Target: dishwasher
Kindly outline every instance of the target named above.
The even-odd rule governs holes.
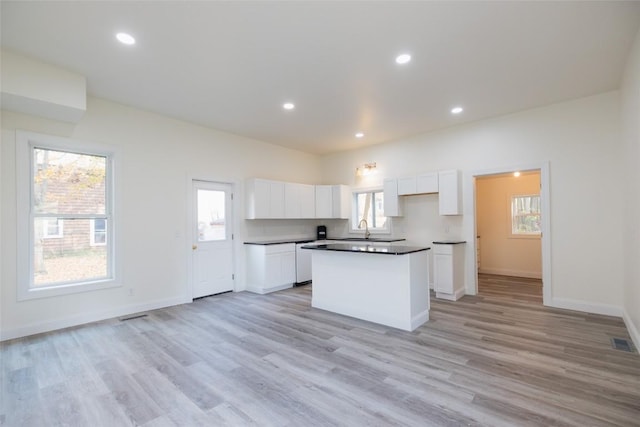
[[[300,243],[296,244],[296,285],[301,285],[310,283],[312,279],[312,250],[302,249],[302,246],[314,243],[312,242],[307,243]]]

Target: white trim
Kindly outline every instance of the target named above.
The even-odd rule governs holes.
[[[349,220],[349,227],[348,234],[361,234],[365,232],[365,229],[356,228],[354,220],[359,221],[357,214],[357,195],[363,193],[383,193],[383,197],[384,195],[383,187],[365,187],[361,188],[353,188],[351,191],[351,214]],[[385,227],[381,227],[373,228],[369,227],[368,231],[372,234],[377,234],[388,235],[392,233],[391,224],[391,217],[385,215],[386,220],[385,223]],[[375,203],[374,199],[371,204]]]
[[[463,288],[456,290],[453,294],[440,292],[436,291],[436,298],[441,299],[443,299],[451,301],[456,301],[460,298],[465,295],[465,290],[466,289]]]
[[[476,295],[478,286],[477,275],[477,246],[476,238],[477,234],[476,213],[476,191],[475,178],[479,176],[501,174],[520,171],[540,170],[540,195],[542,207],[541,220],[542,238],[541,236],[542,259],[543,305],[551,305],[552,295],[551,237],[550,182],[550,165],[547,161],[542,163],[523,164],[484,170],[465,172],[463,180],[464,218],[463,216],[464,227],[467,231],[464,238],[468,243],[466,247],[466,281],[465,286],[467,295]]]
[[[104,231],[105,235],[105,242],[96,243],[95,239],[95,235],[96,231],[95,228],[95,224],[96,218],[93,218],[89,220],[90,230],[90,235],[89,233],[90,241],[90,246],[95,247],[107,246],[108,232],[108,222],[106,218],[98,218],[105,221],[105,227]],[[102,232],[102,230],[99,231]]]
[[[184,297],[179,298],[171,298],[159,300],[138,304],[134,304],[106,310],[73,316],[49,321],[37,322],[13,329],[3,329],[0,333],[0,341],[8,340],[75,326],[112,318],[178,305],[191,302],[191,300]]]
[[[43,233],[42,236],[43,239],[59,239],[64,237],[63,231],[63,227],[64,221],[62,218],[56,218],[58,233],[56,234],[48,234],[49,228],[48,229],[49,220],[45,218],[42,218]]]
[[[295,284],[291,283],[289,284],[279,285],[267,288],[265,288],[251,284],[247,284],[246,289],[249,292],[261,294],[266,294],[287,289],[293,288]]]
[[[557,308],[572,310],[596,314],[619,317],[622,317],[623,313],[623,309],[621,307],[607,304],[598,304],[586,301],[564,298],[554,297],[547,306]]]
[[[623,315],[622,313],[623,320],[626,326],[630,336],[636,348],[640,352],[640,331],[636,327],[628,314],[626,310],[623,309]]]
[[[120,148],[91,142],[74,140],[60,137],[16,130],[16,156],[17,220],[17,300],[21,301],[122,286],[123,280],[123,266],[117,248],[120,241],[120,219],[122,215],[120,211],[121,185],[119,171],[122,154]],[[111,241],[109,248],[112,261],[109,279],[90,282],[65,284],[39,288],[31,286],[32,268],[32,250],[33,234],[31,204],[31,182],[33,163],[31,159],[31,149],[37,145],[50,149],[107,157],[107,169],[106,196],[110,202],[107,206],[112,212],[105,212],[105,217],[111,217],[111,226],[107,231],[107,239]],[[65,214],[58,217],[64,218]]]

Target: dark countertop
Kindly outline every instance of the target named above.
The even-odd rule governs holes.
[[[434,241],[431,243],[435,244],[444,245],[448,245],[463,244],[467,242],[465,241],[458,241],[448,240],[444,240],[442,241]]]
[[[283,240],[261,241],[252,241],[244,242],[244,244],[251,245],[274,245],[278,244],[299,243],[307,243],[314,242],[318,239],[314,239],[308,238],[306,239],[293,239]]]
[[[316,244],[303,246],[302,249],[345,252],[362,253],[369,253],[393,255],[403,255],[417,252],[430,250],[429,247],[397,246],[393,245],[384,246],[350,243],[349,243],[336,243],[332,244]]]
[[[309,238],[301,238],[297,239],[286,239],[282,240],[260,241],[250,241],[244,242],[244,244],[251,245],[273,245],[277,244],[298,243],[308,243],[317,241],[321,241],[319,239]],[[329,238],[325,240],[356,242],[373,242],[390,243],[404,241],[407,239],[399,238],[372,238],[368,239],[355,237],[350,237],[346,238]]]

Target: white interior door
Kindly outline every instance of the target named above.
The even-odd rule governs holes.
[[[197,298],[210,295],[233,290],[234,284],[233,262],[232,201],[232,189],[230,184],[199,181],[193,180],[193,198],[195,205],[192,229],[193,285],[193,298]]]

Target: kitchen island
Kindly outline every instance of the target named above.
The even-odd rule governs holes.
[[[312,306],[321,309],[409,331],[413,330],[429,320],[430,297],[428,280],[429,270],[428,247],[396,246],[379,246],[358,242],[303,246],[304,249],[313,251],[312,258]]]

